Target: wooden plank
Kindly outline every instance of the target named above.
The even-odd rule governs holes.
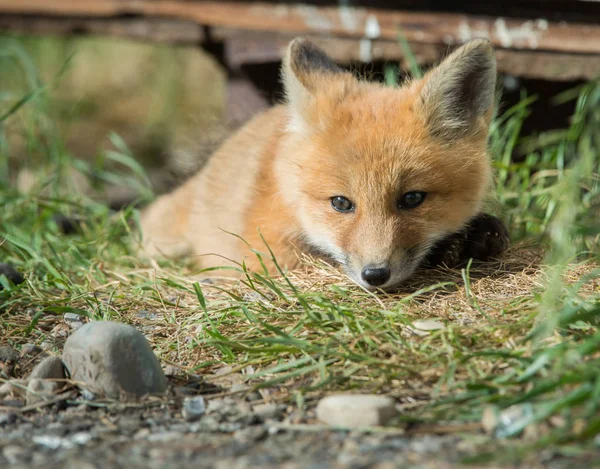
[[[85,18],[35,17],[4,15],[0,17],[0,30],[32,34],[71,35],[89,34],[173,43],[190,44],[201,44],[206,39],[201,28],[195,23],[170,19],[118,18]],[[560,53],[541,51],[528,51],[499,48],[496,52],[499,71],[521,77],[557,80],[588,80],[600,76],[600,55]],[[238,68],[245,64],[257,64],[280,61],[293,34],[237,30],[229,28],[216,27],[211,30],[211,40],[226,44],[223,59],[230,68]],[[342,63],[354,61],[368,62],[377,61],[398,61],[403,67],[407,67],[406,56],[397,41],[376,39],[372,40],[332,37],[320,35],[309,35],[313,41],[321,46],[336,60]],[[410,42],[410,48],[420,64],[427,65],[440,59],[449,49],[447,45]]]
[[[340,37],[396,40],[400,28],[410,42],[453,45],[475,37],[488,37],[496,47],[511,49],[552,51],[585,54],[600,54],[600,25],[549,22],[544,19],[530,20],[444,13],[430,13],[363,8],[324,6],[294,5],[262,2],[232,2],[159,0],[0,0],[0,12],[17,14],[48,15],[66,17],[80,16],[91,17],[116,17],[124,15],[137,15],[153,18],[173,18],[193,21],[202,25],[222,26],[257,31],[277,31],[286,33],[331,35]]]
[[[117,37],[140,40],[149,40],[155,42],[160,42],[190,44],[200,44],[205,38],[204,33],[201,27],[194,22],[184,21],[175,19],[113,18],[82,18],[34,17],[19,15],[0,15],[0,30],[31,34],[48,35],[63,35],[67,36],[84,34],[93,35]]]
[[[588,80],[600,76],[600,55],[575,54],[520,50],[498,49],[496,55],[499,71],[520,77],[549,79],[559,81]],[[216,28],[212,36],[226,42],[225,59],[233,68],[248,63],[276,62],[282,58],[286,48],[293,35],[236,31],[225,28]],[[367,44],[362,40],[321,36],[315,36],[310,39],[323,48],[332,58],[341,63],[353,61],[361,62],[384,61],[398,61],[404,69],[409,67],[404,52],[396,41],[372,40]],[[449,47],[444,45],[423,44],[410,42],[409,46],[418,63],[426,66],[438,61],[448,52]]]

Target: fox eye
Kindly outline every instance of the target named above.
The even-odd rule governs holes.
[[[424,201],[426,196],[426,192],[420,191],[411,191],[402,195],[398,204],[399,208],[404,209],[411,209],[416,207],[420,205]]]
[[[354,204],[348,199],[342,196],[336,196],[331,198],[331,204],[334,209],[339,212],[352,212],[354,209]]]

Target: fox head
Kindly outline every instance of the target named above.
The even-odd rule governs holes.
[[[325,53],[306,39],[296,39],[289,45],[282,72],[287,98],[288,118],[284,143],[275,167],[281,196],[297,216],[305,242],[341,263],[352,279],[366,288],[391,289],[410,276],[434,244],[446,235],[458,231],[474,216],[479,213],[491,183],[491,165],[487,151],[488,128],[493,112],[496,76],[496,65],[491,44],[485,40],[474,40],[463,45],[423,77],[399,88],[361,81],[335,64]]]

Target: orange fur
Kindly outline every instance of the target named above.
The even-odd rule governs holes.
[[[400,89],[359,81],[339,68],[308,41],[300,39],[290,45],[283,72],[289,102],[254,118],[217,151],[203,170],[176,191],[160,198],[142,214],[142,228],[146,255],[195,255],[202,267],[240,262],[244,257],[252,268],[257,268],[256,258],[235,234],[265,253],[262,235],[281,265],[292,268],[297,264],[296,248],[318,251],[341,263],[353,279],[367,287],[360,273],[367,266],[386,266],[392,273],[386,288],[395,286],[411,274],[433,243],[462,227],[480,211],[491,182],[491,168],[487,150],[487,133],[491,112],[496,69],[490,45],[483,41],[474,41],[462,47],[424,77]],[[426,191],[425,201],[414,209],[398,209],[399,197],[409,191]],[[344,196],[356,204],[353,213],[341,213],[332,209],[331,197]]]

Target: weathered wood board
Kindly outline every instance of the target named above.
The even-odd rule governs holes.
[[[209,31],[211,41],[220,40],[226,42],[226,53],[237,62],[280,59],[284,44],[293,36],[301,34],[312,36],[340,60],[401,60],[404,54],[398,43],[399,34],[405,36],[421,62],[434,60],[451,46],[475,37],[487,37],[497,47],[500,70],[517,75],[565,80],[592,78],[600,74],[600,23],[576,23],[543,19],[524,19],[453,13],[328,5],[326,1],[311,5],[277,2],[243,2],[183,0],[0,0],[0,30],[66,34],[75,33],[108,34],[143,39],[193,43],[205,43]]]

